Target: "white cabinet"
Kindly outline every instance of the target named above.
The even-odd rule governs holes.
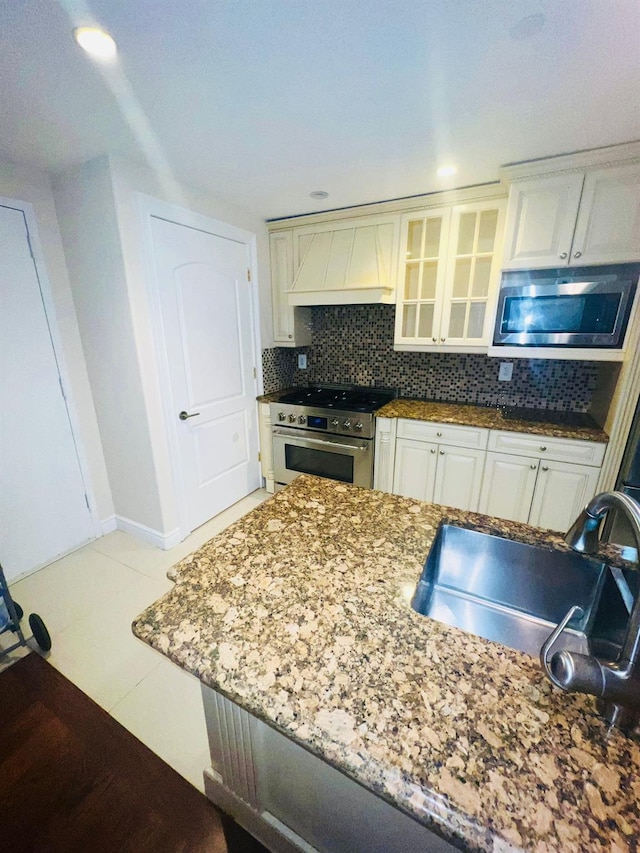
[[[478,510],[489,515],[528,523],[537,526],[565,532],[587,502],[595,493],[606,446],[600,443],[502,431],[491,431],[488,444],[488,451]]]
[[[311,343],[310,309],[291,307],[288,301],[288,294],[293,282],[294,272],[293,241],[292,229],[270,233],[270,249],[272,300],[273,332],[274,341],[281,346],[303,346]]]
[[[503,269],[519,269],[606,264],[640,260],[640,163],[624,163],[613,166],[554,174],[515,181],[511,184],[505,231]]]
[[[396,494],[473,511],[477,509],[485,457],[488,432],[484,429],[410,420],[399,420],[397,432],[392,492]]]
[[[484,472],[478,510],[488,515],[520,522],[528,522],[538,471],[538,459],[488,452]]]
[[[485,349],[490,342],[499,274],[499,261],[505,204],[503,199],[464,204],[415,212],[403,215],[400,244],[403,248],[399,264],[395,336],[394,341],[395,348],[404,350]]]
[[[586,503],[595,495],[600,469],[576,464],[541,460],[529,519],[529,523],[535,526],[566,532]]]
[[[293,263],[296,271],[287,295],[288,305],[323,305],[381,303],[392,304],[395,300],[395,283],[400,215],[395,212],[304,226],[293,229]]]
[[[258,403],[258,417],[260,444],[260,451],[261,473],[265,480],[265,487],[268,493],[273,493],[275,490],[275,484],[273,458],[272,427],[270,412],[270,407],[268,403]]]

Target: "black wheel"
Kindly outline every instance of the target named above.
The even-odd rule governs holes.
[[[21,621],[24,615],[24,611],[18,603],[14,601],[13,603],[14,605],[16,614],[18,621]]]
[[[38,614],[33,613],[29,615],[29,624],[34,637],[40,648],[44,651],[49,651],[51,648],[51,639],[47,629],[42,619]]]

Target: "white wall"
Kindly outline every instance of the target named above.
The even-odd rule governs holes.
[[[34,210],[55,312],[55,321],[58,328],[64,364],[70,383],[71,398],[68,402],[79,428],[76,440],[80,445],[80,452],[86,461],[87,486],[95,503],[95,508],[100,520],[111,517],[114,511],[110,487],[84,355],[54,203],[50,181],[47,174],[31,167],[24,167],[0,161],[0,196],[17,201],[28,202]]]
[[[158,177],[147,168],[119,159],[102,157],[67,172],[54,180],[54,191],[61,228],[112,489],[116,515],[171,538],[179,524],[160,391],[147,289],[146,270],[138,192],[251,231],[257,235],[258,276],[261,298],[261,330],[268,344],[272,338],[268,259],[268,234],[263,221],[230,205]]]

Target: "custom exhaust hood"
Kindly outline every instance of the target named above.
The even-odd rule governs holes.
[[[325,228],[319,227],[300,230],[295,237],[299,259],[298,271],[287,296],[290,305],[295,306],[389,303],[395,302],[395,291],[392,265],[396,256],[398,235],[397,221],[386,217],[380,217],[379,221],[372,221],[372,217],[366,217],[366,224],[354,225],[353,220],[345,224],[333,223]]]

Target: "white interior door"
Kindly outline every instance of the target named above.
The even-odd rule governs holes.
[[[251,290],[247,272],[249,265],[248,245],[157,217],[151,217],[151,228],[168,368],[173,416],[176,421],[186,523],[190,531],[260,486]]]
[[[78,458],[35,264],[31,253],[25,216],[21,210],[0,205],[0,561],[9,579],[33,570],[78,547],[93,537],[93,528]]]

